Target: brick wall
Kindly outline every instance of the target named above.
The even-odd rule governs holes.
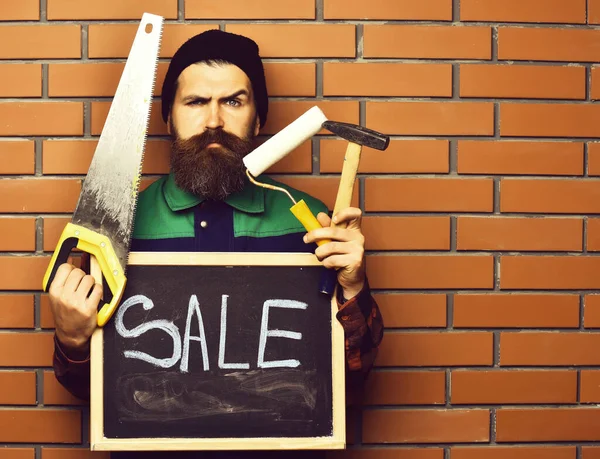
[[[52,321],[46,297],[38,291],[51,251],[74,206],[142,12],[147,11],[166,17],[156,94],[160,88],[171,55],[186,38],[211,27],[246,34],[259,42],[266,64],[272,104],[264,134],[273,134],[317,102],[331,119],[366,125],[394,136],[388,152],[364,151],[356,201],[365,211],[369,276],[386,319],[386,337],[362,407],[349,408],[348,439],[351,450],[333,457],[389,459],[600,459],[600,331],[600,217],[600,144],[594,142],[600,130],[600,70],[593,67],[600,57],[600,0],[354,0],[3,0],[0,4],[0,264],[0,440],[0,459],[75,459],[108,457],[88,451],[88,410],[59,386],[51,373]],[[324,134],[299,148],[272,170],[282,180],[306,190],[333,206],[345,144]],[[168,147],[157,101],[153,108],[145,165],[146,183],[168,169]]]

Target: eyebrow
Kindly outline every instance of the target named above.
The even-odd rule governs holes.
[[[224,101],[233,99],[241,95],[243,95],[249,98],[250,95],[247,89],[240,89],[232,94],[219,99],[219,103]],[[181,102],[186,103],[194,100],[198,100],[207,101],[212,99],[210,98],[204,97],[194,94],[192,94],[185,97]]]

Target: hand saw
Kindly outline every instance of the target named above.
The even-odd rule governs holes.
[[[126,282],[125,274],[137,200],[144,149],[162,33],[163,20],[161,16],[144,13],[139,26],[105,124],[83,185],[79,199],[71,221],[65,226],[43,280],[43,288],[47,293],[59,266],[67,261],[71,252],[75,247],[96,257],[112,295],[110,303],[102,306],[98,313],[98,325],[102,326],[110,319],[122,297]]]

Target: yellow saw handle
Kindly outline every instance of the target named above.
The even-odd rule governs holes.
[[[106,324],[113,314],[122,297],[127,280],[124,273],[124,269],[121,265],[110,241],[107,237],[81,226],[72,223],[68,223],[62,233],[43,280],[43,290],[47,293],[59,266],[67,261],[71,252],[75,247],[96,257],[102,272],[112,293],[112,299],[110,303],[104,304],[98,313],[97,320],[98,326],[102,327]]]

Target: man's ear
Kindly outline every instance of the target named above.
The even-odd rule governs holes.
[[[254,136],[255,138],[258,134],[260,130],[260,119],[258,115],[256,117],[254,131]]]

